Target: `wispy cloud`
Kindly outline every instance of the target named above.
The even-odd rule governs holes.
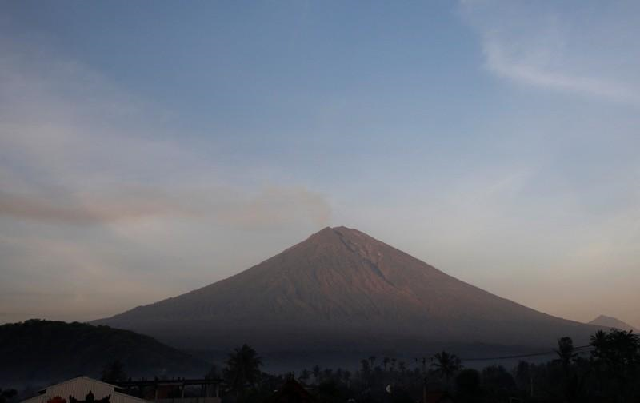
[[[3,107],[0,112],[0,176],[2,187],[0,194],[0,216],[17,219],[74,224],[94,224],[167,217],[199,217],[247,228],[289,226],[300,220],[317,225],[327,225],[330,215],[329,203],[321,194],[298,184],[265,182],[257,174],[246,183],[221,174],[226,168],[215,163],[213,157],[198,151],[197,142],[191,143],[165,126],[166,113],[129,95],[103,77],[74,61],[65,61],[51,55],[19,50],[0,41],[0,49],[4,49],[0,61],[0,97]],[[243,167],[236,165],[233,169],[237,177]],[[250,171],[250,163],[243,168]]]
[[[483,51],[485,55],[487,68],[498,76],[529,85],[555,90],[571,92],[605,99],[618,102],[628,103],[640,107],[640,93],[629,85],[610,80],[595,77],[571,75],[562,71],[554,71],[544,66],[526,60],[527,58],[520,55],[513,54],[501,40],[495,38],[487,34],[483,40]]]
[[[184,206],[180,206],[176,201],[171,201],[169,197],[159,195],[158,192],[149,192],[145,195],[139,194],[135,196],[125,195],[118,199],[112,200],[85,200],[81,203],[76,200],[65,201],[51,193],[43,195],[31,195],[11,194],[0,190],[0,215],[15,218],[44,222],[79,224],[102,224],[113,222],[167,216],[198,216],[197,212]]]
[[[634,31],[638,23],[632,16],[637,14],[636,6],[629,2],[626,18],[623,10],[619,10],[621,18],[609,20],[605,17],[610,7],[620,7],[620,4],[600,3],[596,8],[586,2],[574,4],[571,14],[563,9],[560,3],[551,6],[543,2],[478,1],[461,1],[462,15],[479,34],[486,68],[495,75],[513,82],[544,89],[564,92],[632,105],[640,107],[640,80],[634,71],[640,62],[633,41],[628,41],[629,33]]]
[[[0,191],[0,217],[44,223],[83,225],[102,225],[149,219],[159,219],[171,217],[207,219],[212,221],[247,229],[270,229],[293,225],[300,221],[307,221],[319,228],[329,225],[331,216],[331,208],[326,198],[320,193],[311,191],[301,186],[265,186],[255,195],[239,189],[226,186],[215,188],[215,195],[207,192],[178,189],[174,195],[156,189],[128,187],[128,191],[117,194],[73,194],[65,195],[53,191],[37,194],[16,194]]]

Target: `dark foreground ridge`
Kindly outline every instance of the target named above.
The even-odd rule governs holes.
[[[112,329],[106,326],[94,326],[77,322],[71,323],[37,320],[30,320],[25,322],[0,325],[0,380],[4,382],[37,382],[49,383],[66,379],[82,374],[99,378],[103,367],[114,361],[119,361],[125,366],[131,376],[180,375],[194,373],[200,375],[209,367],[206,363],[187,354],[162,344],[151,337],[124,330]]]
[[[561,336],[572,336],[577,343],[586,343],[596,327],[551,316],[497,296],[459,280],[405,253],[354,229],[337,227],[323,229],[302,242],[263,262],[234,276],[188,293],[134,309],[97,322],[115,327],[129,329],[152,335],[175,346],[194,348],[216,348],[227,350],[240,342],[245,342],[257,347],[260,351],[285,351],[292,354],[317,350],[346,350],[356,348],[360,350],[427,351],[435,345],[449,344],[527,346],[548,346]]]

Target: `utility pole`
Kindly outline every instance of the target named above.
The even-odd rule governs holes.
[[[530,397],[533,397],[534,393],[533,372],[530,372]]]
[[[427,399],[427,377],[425,376],[423,380],[423,394],[422,403],[426,403]]]

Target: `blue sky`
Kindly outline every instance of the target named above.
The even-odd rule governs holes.
[[[466,0],[459,2],[167,2],[2,2],[0,14],[0,322],[37,317],[71,320],[93,319],[193,289],[248,268],[329,224],[358,228],[461,279],[534,308],[571,319],[586,320],[604,313],[639,325],[640,241],[640,134],[640,53],[635,42],[640,32],[640,5],[636,2],[535,2]]]

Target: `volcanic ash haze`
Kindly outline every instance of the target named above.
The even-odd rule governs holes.
[[[244,341],[263,350],[284,350],[291,351],[321,348],[343,348],[413,350],[449,343],[533,346],[552,346],[560,336],[571,336],[580,344],[598,328],[551,316],[499,297],[452,277],[413,257],[357,230],[344,227],[327,227],[302,242],[255,266],[234,276],[188,293],[149,305],[139,307],[99,322],[117,327],[130,329],[149,334],[177,346],[193,348],[230,348]]]

